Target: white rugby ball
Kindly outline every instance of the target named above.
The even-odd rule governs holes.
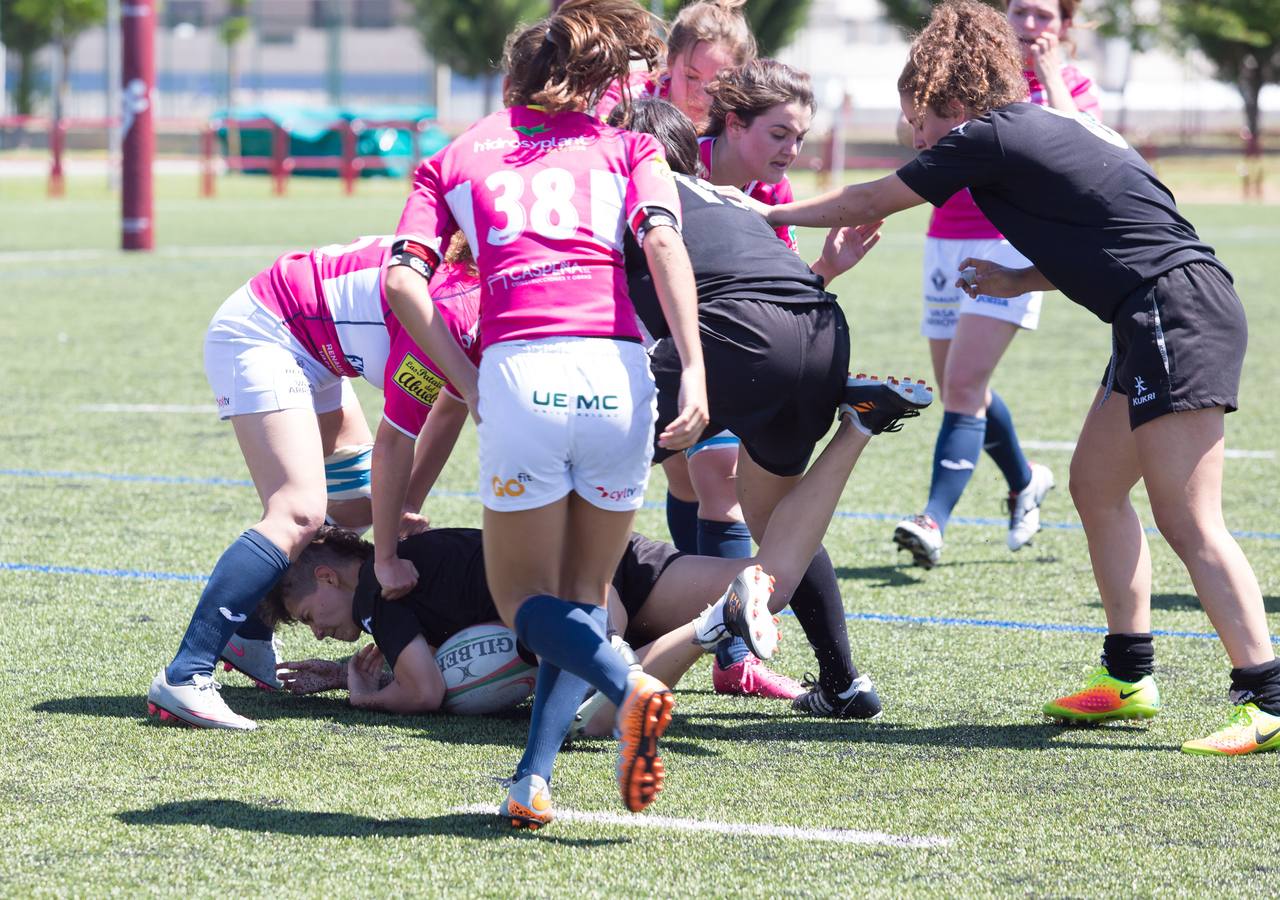
[[[533,693],[537,670],[522,659],[516,651],[517,642],[515,632],[498,622],[492,622],[465,628],[446,640],[438,649],[436,659],[445,681],[446,689],[443,705],[444,711],[466,715],[484,715],[512,709]]]

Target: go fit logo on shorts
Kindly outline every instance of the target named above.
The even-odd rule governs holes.
[[[518,472],[515,478],[504,480],[498,476],[493,477],[491,483],[492,493],[497,497],[518,497],[523,495],[526,489],[525,485],[532,482],[532,476],[523,472]]]

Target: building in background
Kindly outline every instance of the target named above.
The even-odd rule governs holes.
[[[403,0],[255,0],[250,7],[255,26],[237,49],[241,74],[236,99],[245,105],[341,103],[354,106],[402,103],[436,105],[447,122],[464,123],[479,116],[484,105],[479,81],[452,76],[427,55],[415,29],[407,24],[412,8]],[[888,134],[897,115],[895,82],[908,46],[904,35],[881,18],[878,0],[813,0],[810,20],[780,57],[813,75],[820,108],[814,131],[824,132],[846,94],[851,102],[850,132],[861,135]],[[1107,121],[1118,122],[1125,107],[1125,124],[1140,133],[1193,133],[1209,128],[1231,130],[1241,125],[1241,99],[1233,87],[1213,80],[1207,62],[1156,51],[1130,58],[1126,50],[1078,28],[1079,65],[1100,84]],[[157,40],[158,116],[162,119],[200,119],[226,104],[227,51],[217,34],[225,9],[224,0],[165,0]],[[80,39],[72,57],[68,116],[97,118],[105,114],[105,33],[97,28]],[[1271,122],[1280,110],[1280,87],[1265,88],[1261,100]],[[9,84],[13,85],[14,54],[8,54]],[[1130,75],[1122,98],[1120,91],[1126,69]]]

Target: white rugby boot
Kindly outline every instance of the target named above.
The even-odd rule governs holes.
[[[1047,466],[1034,462],[1030,463],[1031,477],[1026,487],[1020,492],[1011,492],[1006,502],[1009,513],[1009,528],[1007,538],[1007,545],[1010,550],[1015,552],[1031,542],[1032,537],[1041,529],[1040,516],[1040,506],[1048,493],[1055,485],[1054,476]]]
[[[190,685],[173,685],[168,682],[166,671],[162,668],[151,684],[147,697],[147,713],[163,722],[175,722],[201,728],[214,728],[251,731],[257,728],[256,722],[232,712],[219,695],[220,685],[209,675],[196,674]]]
[[[226,671],[237,671],[254,681],[258,687],[267,690],[282,690],[283,684],[277,676],[277,666],[281,661],[279,640],[274,635],[266,640],[244,638],[233,634],[223,649],[219,657]]]

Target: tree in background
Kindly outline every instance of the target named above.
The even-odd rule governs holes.
[[[249,0],[228,0],[225,15],[218,28],[219,37],[227,50],[227,108],[230,115],[227,121],[227,147],[229,157],[239,157],[241,153],[240,131],[234,115],[236,96],[240,74],[238,45],[248,34],[252,27],[252,21],[249,15]]]
[[[810,0],[747,0],[744,11],[758,42],[761,56],[772,56],[787,45],[807,18],[811,4]],[[663,5],[666,20],[671,21],[679,10],[694,0],[664,0]],[[647,6],[646,0],[639,1]]]
[[[43,15],[33,20],[20,13],[18,8],[22,0],[0,0],[0,42],[18,56],[19,65],[18,79],[13,88],[14,104],[17,115],[32,115],[35,90],[35,57],[38,51],[52,41],[53,37],[49,21]]]
[[[927,22],[934,7],[942,0],[879,0],[889,21],[911,32],[919,31]],[[984,0],[987,4],[1003,11],[1005,6],[1002,0]]]
[[[1280,0],[1166,0],[1164,7],[1176,35],[1204,53],[1214,65],[1220,79],[1234,84],[1243,98],[1248,140],[1256,146],[1262,133],[1259,94],[1267,83],[1280,83]]]
[[[502,52],[507,35],[519,24],[534,21],[546,16],[549,8],[546,0],[411,0],[415,13],[412,24],[419,30],[423,43],[429,52],[460,75],[482,78],[484,94],[484,111],[487,115],[492,109],[495,83],[500,72]]]
[[[33,86],[35,53],[46,44],[55,43],[59,54],[60,72],[54,90],[54,116],[60,118],[65,108],[69,77],[70,56],[79,37],[86,29],[102,22],[105,17],[105,0],[5,0],[3,11],[5,45],[19,52],[20,66],[19,84],[15,91],[15,106],[21,114],[30,114]]]

